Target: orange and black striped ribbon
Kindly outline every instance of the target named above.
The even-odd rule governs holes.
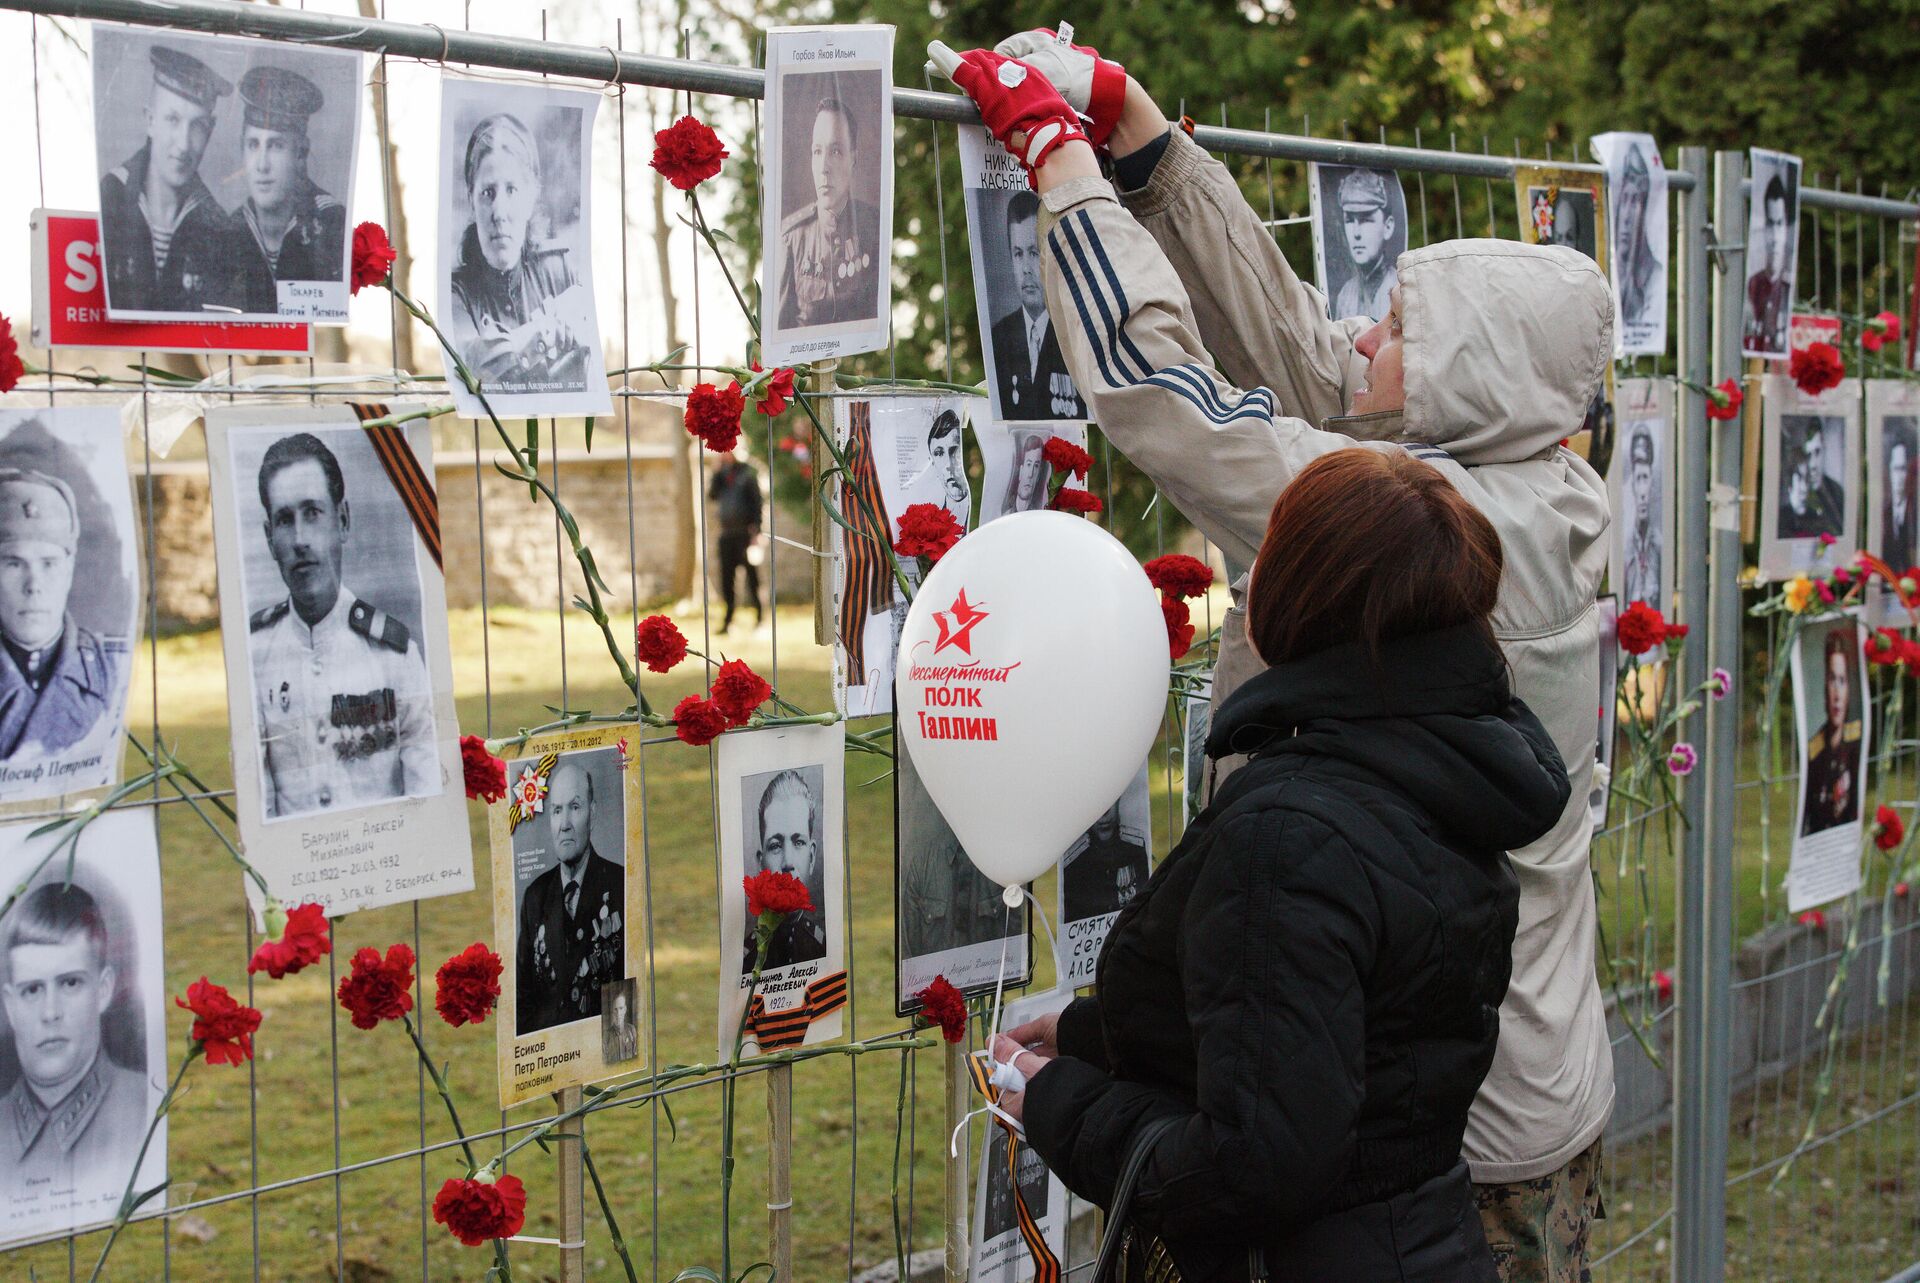
[[[430,556],[444,572],[441,535],[436,496],[432,480],[407,442],[402,428],[394,424],[366,427],[366,433]],[[375,403],[349,403],[362,422],[387,417],[390,411],[386,405]]]
[[[842,491],[841,512],[849,523],[872,538],[848,532],[843,539],[845,575],[840,611],[839,633],[846,657],[848,685],[864,687],[870,682],[864,647],[866,618],[891,607],[893,591],[892,571],[885,559],[893,556],[888,532],[875,530],[874,515],[885,511],[871,447],[871,402],[855,401],[849,403],[849,430],[845,448],[848,466]]]
[[[1007,1150],[1008,1179],[1011,1187],[1019,1230],[1035,1264],[1034,1283],[1060,1283],[1061,1274],[1060,1262],[1046,1241],[1043,1231],[1027,1204],[1017,1178],[1018,1153],[1022,1142],[1018,1134],[1007,1128],[1009,1135]],[[980,1055],[968,1055],[965,1062],[975,1088],[989,1103],[998,1104],[1000,1089],[992,1084],[986,1058]],[[1003,1127],[1007,1125],[996,1118],[994,1122]]]
[[[843,1007],[848,999],[848,980],[846,971],[842,970],[809,983],[803,1002],[798,1006],[784,1011],[768,1011],[762,995],[755,993],[751,1001],[746,1021],[746,1030],[762,1051],[776,1051],[801,1044],[813,1022]]]

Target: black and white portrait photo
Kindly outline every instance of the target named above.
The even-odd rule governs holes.
[[[1762,467],[1760,489],[1761,538],[1759,568],[1765,579],[1778,580],[1851,564],[1860,545],[1862,437],[1860,380],[1849,378],[1815,396],[1801,391],[1786,374],[1769,374],[1762,378]]]
[[[1668,552],[1673,532],[1671,514],[1672,463],[1670,447],[1672,384],[1664,379],[1624,379],[1617,384],[1616,402],[1620,425],[1608,476],[1613,512],[1612,588],[1622,602],[1644,602],[1664,612],[1670,609],[1673,571]]]
[[[972,492],[965,468],[965,430],[971,409],[978,407],[979,399],[950,395],[931,396],[908,394],[875,397],[868,403],[870,439],[883,500],[890,522],[896,523],[909,506],[925,503],[945,508],[965,530],[972,521]],[[919,572],[913,559],[902,559],[912,578]]]
[[[1068,1200],[1066,1187],[1029,1145],[1018,1141],[1011,1166],[1007,1155],[1015,1143],[1006,1128],[995,1120],[982,1133],[974,1186],[971,1255],[968,1277],[976,1283],[1029,1283],[1037,1276],[1033,1256],[1020,1231],[1014,1195],[1017,1188],[1042,1239],[1058,1259],[1065,1259]],[[1019,996],[1008,993],[1000,1027],[1008,1028],[1062,1012],[1074,996],[1071,989],[1057,987],[1041,993]]]
[[[1851,894],[1861,885],[1861,838],[1871,805],[1864,795],[1871,752],[1872,694],[1866,680],[1864,645],[1867,629],[1854,611],[1803,624],[1789,655],[1801,775],[1792,853],[1786,880],[1790,913],[1794,913]]]
[[[1067,369],[1048,309],[1041,276],[1038,196],[1029,188],[1022,166],[983,130],[964,126],[958,133],[979,322],[986,364],[992,418],[998,421],[1075,422],[1087,419],[1086,407]]]
[[[715,766],[719,798],[720,896],[717,925],[721,940],[716,1031],[716,1048],[728,1055],[745,1018],[747,1044],[764,1051],[827,1042],[840,1036],[846,992],[844,731],[837,726],[783,726],[728,733],[716,743]],[[748,916],[743,883],[761,873],[785,874],[804,884],[811,907],[787,912],[773,929],[757,982],[754,977],[759,944],[756,920]]]
[[[1662,354],[1666,349],[1667,275],[1669,235],[1667,177],[1656,142],[1650,134],[1614,132],[1597,135],[1591,141],[1592,152],[1605,169],[1612,248],[1610,271],[1616,295],[1616,355]]]
[[[366,432],[347,429],[241,434],[232,439],[237,506],[251,509],[242,567],[248,605],[245,623],[265,819],[273,820],[439,792],[442,784],[435,742],[432,687],[422,643],[423,583],[414,550],[417,535],[410,514]]]
[[[118,411],[104,407],[0,409],[0,804],[23,802],[106,785],[116,780],[140,601],[137,535]]]
[[[899,1015],[908,1015],[920,1005],[914,995],[940,974],[965,993],[990,991],[998,974],[1004,948],[1010,987],[1030,976],[1027,907],[1008,909],[999,887],[978,871],[919,779],[910,754],[902,752],[895,762],[896,927],[899,968],[897,999]]]
[[[1920,385],[1905,379],[1871,379],[1866,381],[1867,529],[1864,548],[1898,574],[1920,562],[1920,513],[1915,512],[1920,493]],[[1906,613],[1897,596],[1875,578],[1868,591],[1869,624],[1879,626],[1906,622]]]
[[[976,437],[982,455],[981,524],[1015,512],[1039,511],[1048,507],[1056,474],[1043,455],[1048,439],[1056,436],[1084,449],[1088,443],[1085,423],[1060,423],[1036,427],[1015,423],[983,424],[976,421]],[[1069,476],[1062,481],[1064,487],[1085,489],[1087,481]]]
[[[1408,244],[1407,203],[1397,172],[1391,170],[1317,164],[1310,165],[1310,186],[1316,266],[1332,319],[1363,316],[1376,321],[1387,315],[1392,290],[1398,283],[1396,263]]]
[[[1067,849],[1060,862],[1056,972],[1061,984],[1070,988],[1092,984],[1098,956],[1116,915],[1144,889],[1151,871],[1150,844],[1151,821],[1148,764],[1144,762],[1124,792]]]
[[[1839,537],[1845,529],[1846,505],[1846,479],[1850,474],[1844,421],[1839,415],[1784,414],[1780,423],[1780,473],[1776,497],[1779,535],[1785,539],[1817,538],[1823,535]]]
[[[811,765],[746,776],[741,781],[742,824],[749,835],[744,877],[763,872],[783,873],[796,878],[807,887],[813,908],[787,914],[768,942],[762,968],[772,970],[823,958],[827,949],[821,805],[824,772],[820,766]],[[741,952],[742,970],[751,973],[759,959],[756,925],[748,921]]]
[[[82,829],[70,868],[64,857],[45,863],[59,835],[32,836],[33,823],[0,829],[0,878],[21,893],[0,924],[0,1139],[0,1243],[48,1236],[112,1220],[166,1083],[166,980],[162,960],[161,894],[154,815],[145,809],[112,811]],[[144,1190],[166,1181],[165,1123],[142,1160],[137,1186]],[[142,1208],[142,1215],[162,1211],[166,1200],[159,1198]]]
[[[626,977],[602,985],[600,1010],[601,1014],[601,1059],[609,1066],[634,1061],[639,1055],[638,1008],[637,980],[633,977]]]
[[[207,413],[214,525],[239,820],[248,855],[279,896],[321,902],[330,915],[472,888],[472,874],[459,760],[438,520],[426,424],[363,426],[348,407],[240,407],[220,407]],[[377,806],[384,815],[367,833],[341,817]]]
[[[559,754],[549,766],[540,758],[508,759],[507,774],[511,796],[517,803],[528,776],[545,790],[534,803],[536,810],[512,830],[515,913],[515,1032],[522,1037],[555,1026],[600,1017],[603,988],[626,977],[627,859],[621,753],[611,746]]]
[[[879,25],[775,29],[768,33],[766,51],[769,85],[764,125],[768,158],[763,213],[766,313],[762,319],[767,360],[774,365],[850,355],[882,349],[887,343],[893,170],[891,80],[893,29]]]
[[[1750,151],[1750,186],[1746,248],[1747,271],[1742,331],[1742,355],[1785,359],[1789,354],[1789,335],[1797,260],[1799,200],[1801,161],[1797,156],[1755,148]]]
[[[109,314],[116,320],[300,320],[344,325],[348,313],[352,193],[361,110],[361,55],[304,44],[204,37],[95,23],[92,29],[95,121],[102,255]]]
[[[479,381],[486,403],[500,416],[586,415],[607,413],[610,406],[593,286],[591,251],[591,131],[600,96],[591,92],[448,77],[442,87],[439,310],[453,353]],[[483,419],[486,410],[449,367],[448,385],[461,416]]]
[[[1014,1140],[1004,1127],[996,1125],[988,1128],[989,1136],[982,1183],[977,1196],[984,1200],[981,1236],[983,1243],[1017,1231],[1018,1225],[1014,1196],[1016,1185],[1029,1213],[1037,1220],[1048,1213],[1049,1170],[1037,1152],[1029,1145],[1019,1144],[1012,1163],[1013,1173],[1009,1173],[1008,1149]]]

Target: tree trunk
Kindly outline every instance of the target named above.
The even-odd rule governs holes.
[[[387,115],[386,85],[383,71],[372,86],[376,126],[386,140],[383,158],[388,198],[389,239],[396,253],[391,279],[397,287],[412,296],[410,281],[411,256],[398,146],[386,129]],[[404,371],[416,372],[412,318],[390,296],[389,305],[394,317],[393,326],[394,364]],[[379,17],[379,0],[358,0],[359,16],[371,19]]]
[[[685,432],[670,433],[676,473],[686,480],[685,500],[676,505],[674,526],[675,534],[669,588],[676,602],[699,599],[699,569],[701,561],[696,513],[704,482],[699,453],[692,446],[692,438]],[[667,183],[656,173],[651,181],[651,210],[654,222],[653,239],[667,353],[678,349],[683,343],[672,276],[671,233],[674,222],[667,209]],[[652,97],[648,94],[648,135],[661,128]],[[672,381],[680,382],[675,371]]]

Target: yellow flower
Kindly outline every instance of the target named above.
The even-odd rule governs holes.
[[[1785,603],[1789,611],[1797,614],[1804,611],[1813,597],[1815,587],[1813,582],[1808,576],[1800,575],[1788,582],[1785,589]]]

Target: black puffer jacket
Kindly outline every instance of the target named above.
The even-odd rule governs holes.
[[[1261,673],[1220,708],[1207,753],[1253,752],[1114,924],[1098,964],[1096,996],[1074,1002],[1059,1022],[1059,1057],[1030,1081],[1024,1120],[1033,1145],[1070,1188],[1104,1207],[1137,1129],[1156,1116],[1181,1122],[1159,1139],[1135,1197],[1133,1221],[1165,1239],[1189,1281],[1240,1276],[1250,1244],[1262,1245],[1273,1280],[1455,1280],[1493,1277],[1459,1156],[1467,1111],[1493,1056],[1516,922],[1517,887],[1505,853],[1546,833],[1568,800],[1567,774],[1545,729],[1511,691],[1503,657],[1467,627],[1389,642],[1377,666],[1356,649],[1338,648]]]

